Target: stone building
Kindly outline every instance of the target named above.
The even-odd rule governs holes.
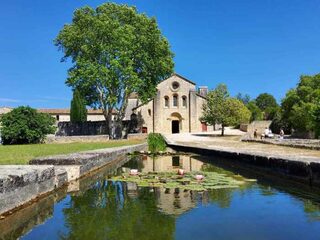
[[[66,108],[57,109],[53,108],[48,108],[42,109],[37,109],[37,111],[41,113],[46,113],[50,115],[54,118],[55,118],[57,122],[70,122],[70,109]],[[87,121],[95,122],[100,121],[105,121],[105,118],[101,110],[88,109],[87,112]],[[13,108],[9,107],[0,107],[0,116],[13,110]],[[114,114],[116,114],[115,111]]]
[[[157,89],[157,94],[155,98],[145,104],[140,103],[137,96],[133,94],[129,97],[125,120],[135,120],[137,129],[144,133],[154,132],[163,133],[172,133],[195,132],[213,130],[213,126],[207,126],[206,123],[200,121],[202,114],[202,107],[206,100],[206,96],[208,92],[208,87],[201,87],[197,88],[195,83],[177,74],[173,74],[172,76],[158,84]]]

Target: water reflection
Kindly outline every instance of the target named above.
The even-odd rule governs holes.
[[[171,171],[176,170],[180,168],[184,169],[187,172],[194,171],[198,171],[202,170],[202,167],[207,164],[199,159],[198,159],[193,156],[187,155],[165,156],[157,157],[153,157],[146,155],[141,156],[135,156],[132,160],[122,166],[124,167],[131,168],[135,168],[142,172],[155,172],[153,171],[160,172]]]
[[[126,158],[88,176],[26,208],[0,221],[0,239],[15,239],[21,236],[26,235],[21,239],[197,239],[262,239],[302,239],[314,239],[320,226],[320,205],[317,190],[301,187],[297,184],[288,183],[283,179],[270,178],[255,170],[216,160],[211,165],[212,159],[195,156],[167,156],[160,158],[151,158],[147,156],[137,156],[130,160]],[[240,174],[248,178],[258,178],[258,184],[244,185],[234,189],[223,189],[200,192],[176,189],[149,188],[139,187],[133,183],[108,181],[109,176],[118,174],[130,168],[136,168],[143,172],[158,171],[170,171],[180,168],[190,171],[213,171],[229,175]]]

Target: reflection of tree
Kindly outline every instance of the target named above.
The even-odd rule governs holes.
[[[208,191],[208,194],[210,202],[211,202],[218,205],[221,208],[226,208],[230,207],[231,202],[232,198],[232,194],[234,190],[234,189],[227,188],[225,189],[220,189],[212,190]]]
[[[276,191],[276,190],[269,186],[261,185],[259,187],[262,195],[265,196],[272,196],[277,194]]]
[[[315,203],[310,200],[305,199],[304,201],[303,199],[304,207],[304,211],[308,216],[311,220],[318,221],[320,221],[320,205]]]
[[[144,167],[144,164],[142,160],[142,156],[138,155],[139,156],[132,156],[131,160],[123,165],[122,167],[133,169],[138,169],[139,172],[141,172]]]
[[[61,237],[64,239],[155,239],[174,239],[175,219],[158,211],[155,194],[147,188],[140,189],[136,198],[131,198],[127,195],[125,183],[101,181],[96,184],[96,187],[87,191],[81,196],[71,197],[71,207],[64,210],[66,220],[66,224],[70,231],[68,236]]]

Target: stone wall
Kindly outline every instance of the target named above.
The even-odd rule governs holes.
[[[99,168],[107,164],[117,158],[125,155],[131,152],[144,150],[148,147],[146,143],[136,145],[120,147],[101,149],[70,154],[35,158],[28,163],[34,165],[53,165],[58,167],[62,170],[66,170],[68,175],[68,181],[77,179],[88,172]]]
[[[147,139],[148,135],[148,134],[139,133],[135,133],[133,134],[128,134],[127,137],[128,140],[143,140]]]
[[[211,157],[222,157],[235,162],[242,164],[246,164],[249,166],[253,166],[276,175],[280,177],[286,177],[295,181],[311,185],[316,187],[320,187],[320,165],[319,158],[316,158],[308,160],[303,159],[298,156],[294,157],[295,158],[284,156],[286,155],[278,156],[273,156],[268,153],[258,152],[252,152],[242,149],[233,150],[222,148],[217,147],[213,148],[207,147],[188,146],[172,142],[167,143],[174,151],[193,153]]]
[[[63,136],[47,135],[45,142],[46,143],[63,143],[82,142],[102,142],[109,141],[109,135],[102,135],[76,136]]]
[[[11,214],[11,211],[25,207],[25,204],[43,195],[51,192],[65,184],[71,182],[68,188],[76,188],[71,181],[78,179],[109,164],[116,163],[127,159],[127,154],[136,151],[146,150],[147,146],[146,144],[135,145],[103,149],[63,155],[50,156],[36,159],[30,161],[29,165],[3,165],[0,169],[0,220],[2,214]]]
[[[3,165],[0,169],[0,214],[8,211],[14,208],[18,207],[31,200],[45,193],[52,191],[57,187],[59,187],[65,183],[67,179],[67,175],[66,171],[55,170],[54,166],[31,166],[7,165]]]
[[[108,129],[107,125],[105,121],[98,121],[92,122],[88,121],[88,122],[81,123],[61,122],[58,123],[58,128],[56,134],[56,136],[76,136],[95,135],[107,135],[108,133]]]
[[[248,130],[248,128],[249,124],[240,124],[240,130],[244,132],[247,132]]]
[[[259,137],[263,132],[264,134],[265,128],[269,128],[272,122],[273,121],[254,121],[248,125],[247,132],[247,138],[253,138],[253,134],[255,130],[256,128]]]

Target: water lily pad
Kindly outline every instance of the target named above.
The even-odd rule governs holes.
[[[196,171],[192,172],[189,172],[183,175],[179,175],[175,172],[155,172],[141,173],[135,176],[124,173],[120,176],[115,176],[110,179],[116,181],[132,182],[136,183],[140,187],[162,187],[167,189],[178,188],[185,190],[202,191],[213,189],[232,188],[236,188],[249,182],[256,181],[253,179],[246,179],[239,175],[231,176],[226,175],[228,174],[213,172],[203,172]],[[203,175],[204,179],[200,180],[196,180],[196,175]]]

